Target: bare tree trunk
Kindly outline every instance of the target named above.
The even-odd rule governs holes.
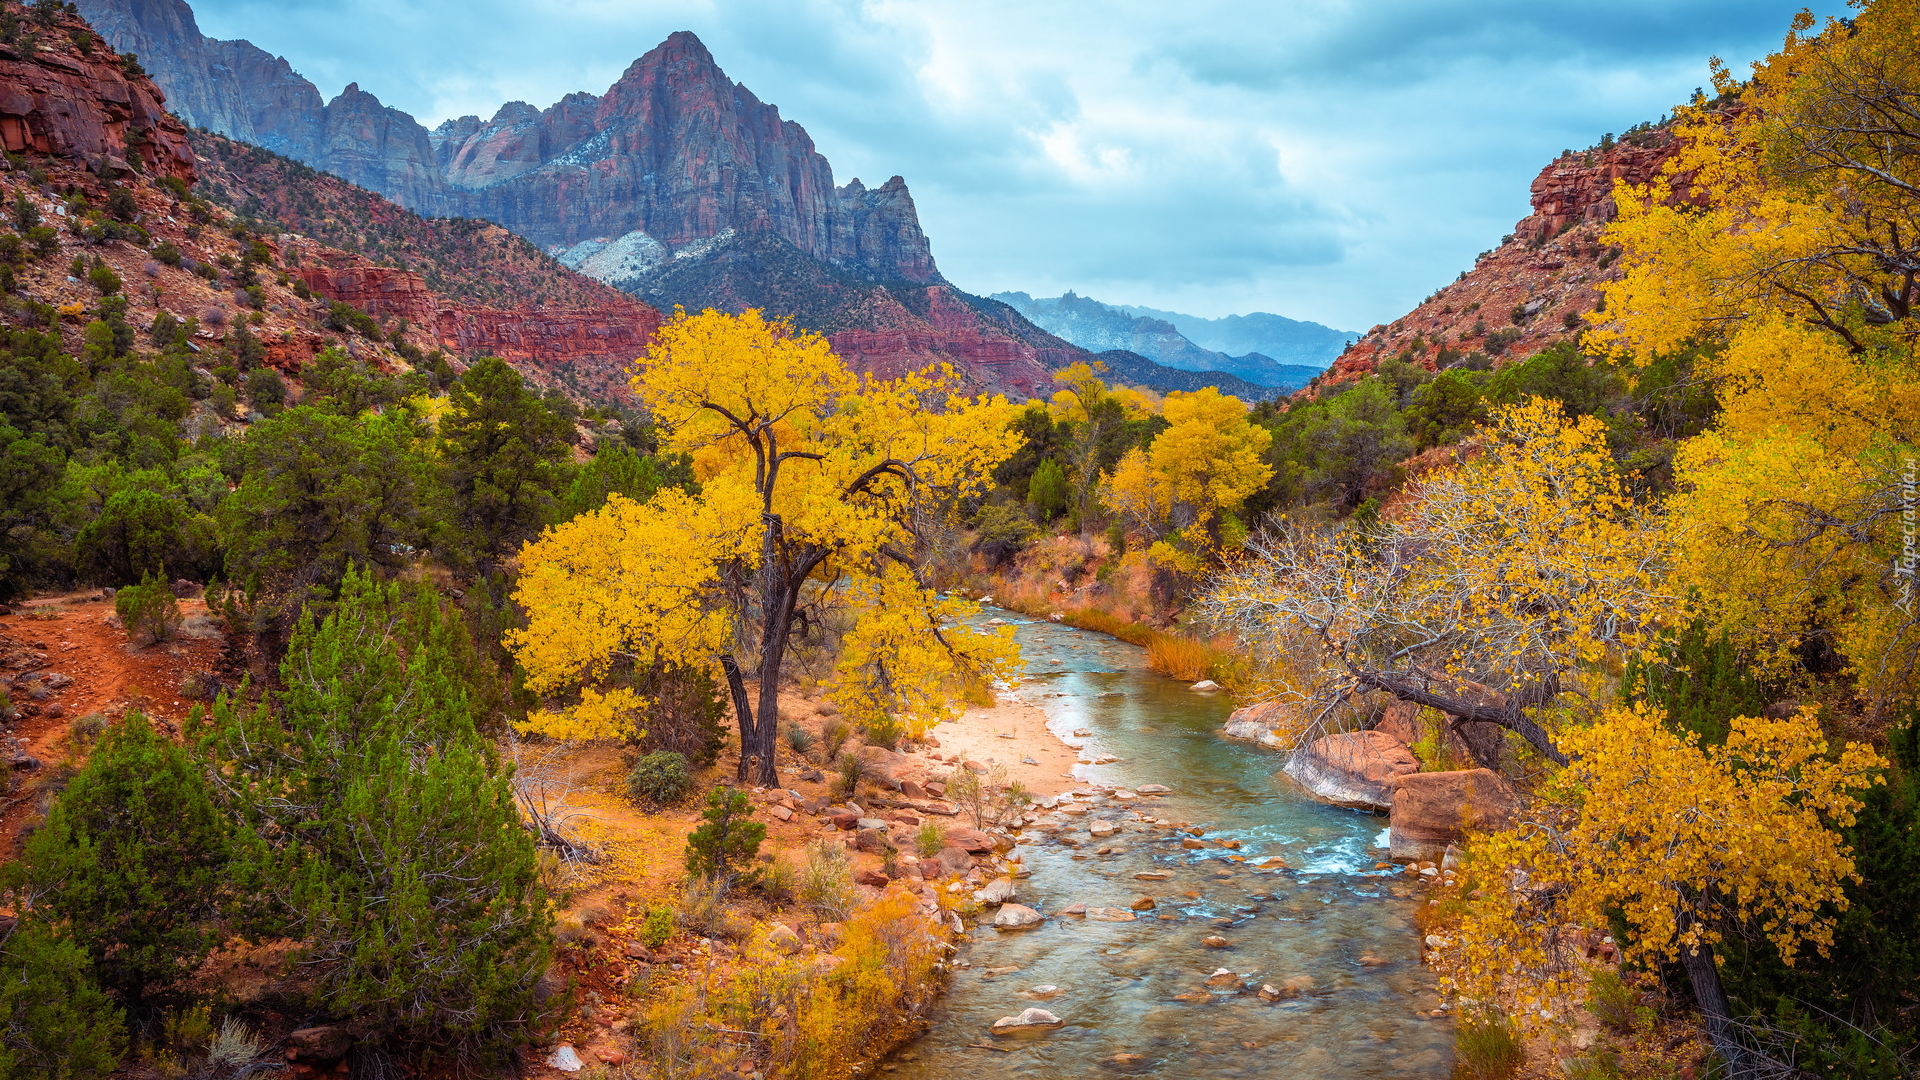
[[[1714,1050],[1726,1063],[1731,1080],[1745,1080],[1756,1075],[1755,1062],[1747,1047],[1736,1038],[1729,1002],[1724,993],[1711,946],[1703,942],[1691,951],[1681,948],[1681,961],[1689,979],[1694,997],[1702,1012]],[[1678,913],[1677,928],[1683,933],[1696,922],[1691,912],[1683,904]]]
[[[741,740],[741,750],[736,775],[737,782],[746,783],[749,749],[755,729],[755,714],[750,702],[739,665],[733,655],[722,655],[719,660],[727,681],[735,712]]]

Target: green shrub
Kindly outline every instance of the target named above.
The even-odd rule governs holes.
[[[172,639],[182,621],[179,605],[167,583],[147,575],[141,584],[120,589],[115,598],[116,610],[130,638],[143,645]]]
[[[685,756],[675,751],[659,751],[642,757],[634,766],[628,778],[628,790],[633,799],[645,805],[664,806],[676,803],[685,798],[692,786]]]
[[[686,864],[692,877],[712,879],[724,887],[738,880],[752,879],[758,875],[747,866],[758,852],[767,830],[764,824],[746,820],[751,814],[751,805],[746,792],[722,786],[711,792],[703,815],[704,823],[689,835],[686,847]]]
[[[180,267],[183,257],[182,252],[172,240],[164,240],[154,248],[153,253],[156,260],[170,267]]]
[[[213,921],[227,873],[231,824],[215,804],[205,776],[184,748],[154,731],[143,715],[132,713],[107,730],[85,766],[55,802],[44,825],[32,834],[12,874],[37,900],[33,912],[64,928],[63,935],[87,952],[94,977],[130,1006],[142,1004],[150,988],[164,987],[193,971],[219,938]]]
[[[890,750],[896,749],[899,743],[906,733],[905,725],[898,719],[890,715],[884,715],[878,718],[862,723],[861,729],[864,742],[869,745],[877,746]]]
[[[853,912],[855,892],[851,867],[844,846],[824,840],[809,845],[805,864],[800,873],[796,894],[799,901],[824,919],[841,922]]]
[[[87,279],[101,295],[108,296],[119,292],[123,284],[122,279],[109,267],[103,263],[92,268],[87,275]]]
[[[102,1079],[117,1069],[126,1047],[124,1014],[90,979],[87,953],[76,944],[61,939],[31,922],[19,928],[0,945],[0,1080],[37,1080],[49,1077]]]
[[[930,820],[923,823],[917,831],[915,838],[916,852],[923,857],[931,857],[937,855],[946,845],[945,837],[946,831],[941,825]]]
[[[1508,1080],[1517,1075],[1524,1058],[1520,1038],[1508,1018],[1496,1011],[1486,1013],[1462,1015],[1456,1030],[1455,1063],[1455,1077],[1459,1080]]]
[[[861,781],[867,779],[866,762],[856,754],[849,753],[839,756],[836,773],[830,784],[830,794],[836,800],[844,800],[854,795]]]
[[[649,948],[658,948],[670,938],[675,928],[674,908],[664,905],[655,905],[649,907],[646,917],[640,932],[640,938],[643,944]]]
[[[816,740],[813,734],[797,724],[788,724],[784,731],[784,739],[790,750],[798,757],[806,759]]]

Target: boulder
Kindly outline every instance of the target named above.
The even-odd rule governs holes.
[[[1170,793],[1172,789],[1166,785],[1156,784],[1148,784],[1139,786],[1136,790],[1139,794],[1145,795],[1154,794],[1165,794]]]
[[[1382,709],[1379,717],[1371,726],[1373,730],[1380,731],[1390,735],[1411,747],[1431,735],[1438,735],[1438,743],[1449,761],[1471,763],[1475,760],[1472,749],[1442,716],[1436,713],[1429,714],[1423,719],[1421,707],[1413,703],[1391,698]],[[1478,687],[1482,697],[1490,697],[1492,692]]]
[[[1224,949],[1230,947],[1230,942],[1226,938],[1216,935],[1212,935],[1202,939],[1202,944],[1209,948],[1220,949]]]
[[[900,790],[903,796],[909,800],[922,801],[928,797],[928,793],[919,782],[910,779],[901,781]]]
[[[858,813],[844,810],[840,810],[828,814],[828,821],[837,828],[844,830],[850,830],[856,828],[860,817]]]
[[[1027,929],[1038,925],[1044,921],[1044,916],[1035,909],[1015,903],[1004,903],[991,922],[995,928],[1005,930]]]
[[[994,838],[982,831],[968,828],[949,829],[944,836],[948,846],[957,847],[971,853],[986,853],[994,850]]]
[[[352,1046],[352,1036],[346,1029],[330,1025],[302,1028],[291,1032],[286,1038],[286,1060],[297,1063],[331,1062],[344,1057]]]
[[[913,762],[908,756],[877,746],[861,746],[856,754],[864,764],[866,777],[892,790],[900,790],[907,773],[912,772]]]
[[[975,901],[987,906],[1002,905],[1012,901],[1017,895],[1014,883],[1011,879],[1002,877],[995,879],[973,894]]]
[[[1205,981],[1207,986],[1217,989],[1229,988],[1238,989],[1242,984],[1239,976],[1227,968],[1218,968]]]
[[[1294,752],[1282,771],[1316,798],[1334,805],[1380,813],[1390,811],[1393,801],[1393,780],[1419,772],[1419,762],[1403,742],[1382,731],[1357,731],[1326,736]]]
[[[884,819],[867,816],[862,816],[856,819],[855,827],[862,830],[885,831],[890,824]]]
[[[1155,910],[1157,906],[1156,901],[1151,896],[1141,896],[1130,904],[1130,908],[1134,911],[1148,911]]]
[[[1191,684],[1189,689],[1194,691],[1205,692],[1219,691],[1221,688],[1218,683],[1212,680],[1208,679]]]
[[[972,857],[965,849],[950,845],[943,848],[934,859],[928,861],[937,865],[947,874],[964,874],[973,868]]]
[[[1394,780],[1390,824],[1390,858],[1400,862],[1431,862],[1443,860],[1449,846],[1465,839],[1469,832],[1495,831],[1509,824],[1522,802],[1514,789],[1496,774],[1485,768],[1404,775]]]
[[[856,884],[880,888],[885,888],[891,880],[883,873],[873,869],[861,869],[853,876]]]
[[[550,1067],[563,1072],[580,1072],[584,1066],[584,1062],[572,1045],[563,1043],[556,1047],[547,1057],[546,1064]]]
[[[1270,701],[1241,708],[1232,713],[1221,730],[1222,735],[1233,738],[1265,742],[1274,738],[1270,733],[1276,728],[1284,726],[1290,718],[1292,706],[1278,701]]]
[[[1088,905],[1084,902],[1076,902],[1062,909],[1060,913],[1064,915],[1076,915],[1085,916],[1089,909]]]
[[[769,944],[784,953],[791,954],[798,952],[802,946],[801,938],[791,927],[783,923],[774,923],[771,929],[767,932],[766,939]]]
[[[1091,835],[1097,838],[1111,836],[1119,831],[1119,826],[1114,822],[1102,820],[1098,820],[1091,823],[1089,828]]]
[[[883,854],[886,846],[886,841],[881,832],[872,828],[861,828],[855,833],[854,846],[857,850],[870,854]]]
[[[1119,922],[1136,921],[1137,917],[1133,912],[1125,909],[1112,907],[1088,907],[1085,912],[1085,916],[1089,921],[1108,922]]]
[[[770,814],[777,819],[784,822],[792,820],[795,815],[793,810],[783,805],[775,804],[768,808]]]
[[[995,1035],[1042,1031],[1057,1029],[1065,1025],[1065,1021],[1044,1009],[1028,1008],[1016,1016],[1003,1017],[993,1023],[991,1030]]]

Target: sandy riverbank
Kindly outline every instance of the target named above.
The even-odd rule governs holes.
[[[1004,767],[1008,781],[1018,781],[1036,796],[1056,795],[1081,785],[1073,776],[1079,752],[1049,730],[1047,714],[1041,708],[1004,693],[993,707],[970,707],[960,718],[937,725],[932,733],[944,757],[975,761],[991,768]]]

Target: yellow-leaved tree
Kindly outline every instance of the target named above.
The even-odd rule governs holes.
[[[887,380],[858,377],[820,337],[750,311],[739,315],[675,313],[632,376],[634,390],[663,431],[668,448],[693,454],[698,494],[665,490],[644,505],[614,496],[603,509],[551,529],[522,551],[519,599],[529,623],[507,641],[549,706],[529,717],[526,728],[566,739],[629,735],[648,704],[633,687],[633,674],[656,665],[717,666],[729,688],[741,739],[740,780],[773,784],[781,669],[794,639],[824,625],[831,611],[850,615],[833,694],[857,722],[880,723],[897,714],[926,719],[944,716],[959,682],[999,677],[1018,657],[1008,628],[981,631],[958,621],[977,607],[941,596],[925,579],[916,543],[918,525],[988,486],[993,468],[1014,450],[1010,407],[1002,398],[958,395],[951,370]],[[747,679],[757,682],[757,702],[750,700]]]
[[[1854,876],[1854,862],[1836,829],[1851,825],[1861,805],[1856,793],[1881,780],[1882,758],[1854,742],[1832,755],[1811,709],[1780,720],[1735,719],[1725,745],[1702,747],[1696,735],[1676,735],[1656,711],[1615,707],[1593,724],[1562,734],[1573,763],[1550,779],[1525,825],[1478,839],[1470,849],[1463,887],[1473,895],[1463,920],[1441,954],[1446,980],[1465,1000],[1488,1004],[1514,994],[1522,1019],[1535,1024],[1568,1015],[1587,995],[1583,944],[1610,932],[1616,917],[1630,930],[1621,944],[1628,960],[1651,964],[1678,960],[1685,969],[1715,1045],[1735,1076],[1752,1076],[1753,1055],[1735,1032],[1712,950],[1728,922],[1759,927],[1789,964],[1804,945],[1824,953],[1832,941],[1833,913],[1848,906],[1842,883]]]
[[[1585,669],[1637,647],[1673,608],[1663,582],[1667,554],[1660,523],[1629,498],[1620,470],[1607,451],[1605,427],[1593,416],[1569,421],[1558,402],[1535,398],[1497,413],[1476,457],[1432,474],[1412,489],[1412,502],[1369,536],[1290,530],[1254,541],[1251,556],[1218,573],[1200,606],[1218,624],[1232,629],[1250,654],[1317,657],[1320,671],[1310,684],[1268,688],[1302,706],[1298,714],[1310,720],[1293,734],[1302,740],[1317,734],[1357,694],[1378,690],[1442,712],[1485,765],[1499,766],[1499,728],[1516,733],[1549,761],[1564,764],[1569,759],[1540,717]]]
[[[1920,432],[1920,120],[1920,0],[1878,0],[1814,33],[1814,17],[1803,12],[1781,50],[1756,65],[1747,83],[1717,70],[1716,86],[1735,103],[1715,108],[1702,100],[1677,112],[1678,152],[1653,186],[1615,192],[1621,214],[1606,236],[1623,249],[1624,278],[1607,287],[1593,336],[1627,360],[1645,361],[1703,343],[1701,369],[1723,406],[1714,429],[1683,446],[1676,458],[1677,585],[1699,601],[1699,614],[1784,684],[1808,678],[1810,668],[1849,675],[1873,712],[1884,715],[1913,701],[1920,632],[1901,514],[1912,510],[1910,473]]]
[[[1273,475],[1263,456],[1273,437],[1267,429],[1251,422],[1243,402],[1210,386],[1195,392],[1170,392],[1161,412],[1168,425],[1147,447],[1128,450],[1101,484],[1102,503],[1133,531],[1155,540],[1154,555],[1188,571],[1198,570],[1222,538],[1222,528],[1237,529],[1230,516]]]

